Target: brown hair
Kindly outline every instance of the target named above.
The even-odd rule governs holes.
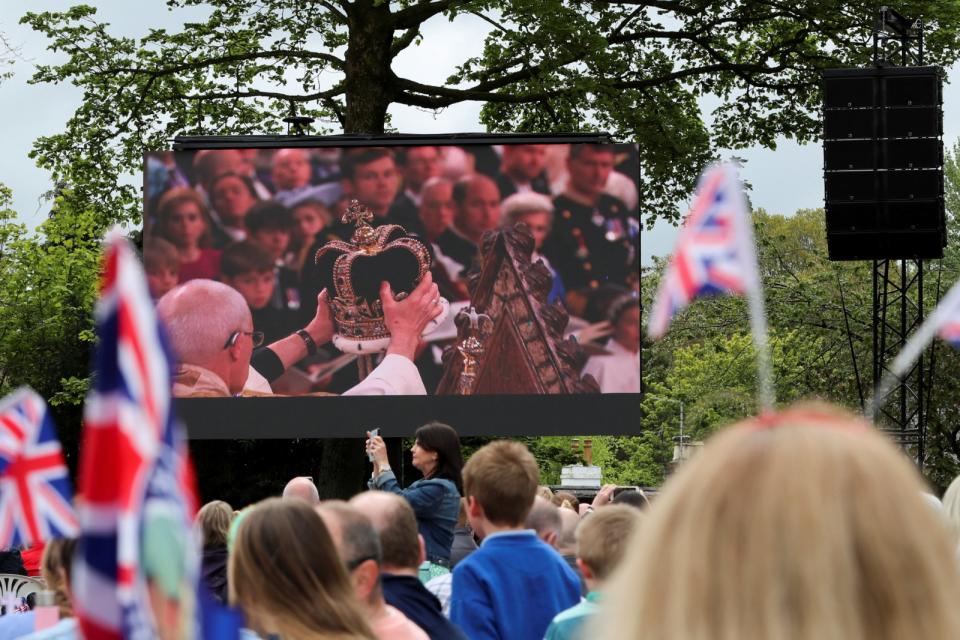
[[[226,247],[222,253],[220,267],[222,276],[233,278],[250,273],[257,273],[272,272],[274,268],[274,259],[268,250],[261,245],[251,240],[246,240],[233,243]]]
[[[157,204],[157,215],[155,224],[152,230],[153,234],[172,242],[167,226],[169,222],[169,218],[177,207],[185,203],[191,203],[196,205],[205,223],[206,228],[198,243],[200,247],[208,247],[212,237],[212,222],[206,205],[200,195],[192,189],[184,187],[171,189],[162,195]]]
[[[623,505],[610,505],[599,509],[581,522],[576,530],[577,548],[577,555],[592,571],[596,580],[601,581],[606,580],[623,559],[634,531],[638,528],[643,516],[636,508]]]
[[[196,519],[201,531],[203,548],[207,549],[221,547],[226,547],[230,526],[234,515],[232,507],[224,501],[216,500],[204,505],[197,514]]]
[[[579,499],[573,494],[566,491],[559,491],[554,494],[552,500],[553,504],[558,507],[571,509],[576,512],[578,512],[579,506]]]
[[[795,640],[846,640],[960,637],[960,581],[955,562],[955,545],[937,513],[922,499],[923,482],[906,458],[878,432],[858,418],[830,406],[821,404],[793,407],[781,413],[743,422],[718,434],[696,458],[685,464],[667,484],[634,540],[622,567],[607,589],[611,615],[594,634],[607,638],[713,638],[720,640],[747,638],[791,638]]]
[[[608,144],[588,143],[582,143],[578,144],[571,144],[569,148],[569,159],[577,159],[584,151],[588,149],[596,153],[609,153],[615,155],[615,150],[613,146]]]
[[[251,628],[263,637],[274,632],[282,637],[301,638],[315,637],[319,634],[341,634],[375,640],[329,533],[320,516],[305,501],[270,498],[256,505],[239,525],[228,568],[230,602],[241,607]]]
[[[174,273],[179,273],[180,269],[179,255],[175,246],[171,242],[161,237],[156,236],[146,239],[143,249],[143,263],[145,272],[150,273],[156,273],[161,270],[166,269]]]
[[[486,518],[493,524],[500,525],[519,526],[523,524],[536,496],[539,479],[537,463],[527,448],[519,442],[501,440],[488,444],[474,453],[463,468],[464,495],[474,497],[483,508]]]
[[[342,156],[340,162],[341,177],[352,181],[355,177],[356,172],[359,167],[383,158],[387,157],[395,160],[395,155],[392,150],[382,147],[367,147],[369,148],[355,149],[346,151]]]
[[[71,579],[73,557],[77,544],[77,539],[56,538],[47,542],[44,548],[41,559],[41,575],[46,584],[46,589],[54,592],[55,603],[59,609],[61,618],[72,617],[73,613],[71,602],[67,594],[67,587]]]

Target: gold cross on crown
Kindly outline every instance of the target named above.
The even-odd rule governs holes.
[[[365,206],[360,204],[358,200],[352,199],[347,209],[342,218],[343,224],[354,223],[358,227],[364,224],[368,224],[373,220],[374,216],[373,212]]]

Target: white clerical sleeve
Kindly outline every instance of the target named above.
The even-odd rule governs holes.
[[[361,382],[342,394],[346,396],[357,395],[426,395],[426,391],[418,370],[412,361],[405,357],[395,354],[388,354],[378,366]]]

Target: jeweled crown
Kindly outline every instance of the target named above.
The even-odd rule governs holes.
[[[321,274],[321,285],[334,294],[330,302],[337,331],[341,336],[360,341],[375,340],[388,337],[389,333],[384,323],[382,304],[379,298],[380,286],[383,281],[389,282],[396,298],[401,299],[411,292],[431,268],[430,252],[421,241],[407,235],[405,229],[399,225],[385,224],[375,228],[370,225],[375,215],[356,200],[352,200],[341,218],[344,224],[354,223],[356,227],[349,242],[339,240],[328,242],[316,253],[315,260]]]

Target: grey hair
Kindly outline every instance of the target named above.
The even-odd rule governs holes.
[[[548,213],[552,219],[554,208],[552,201],[545,195],[535,192],[527,192],[523,193],[516,193],[504,199],[501,205],[501,225],[511,227],[517,222],[521,216],[529,213],[540,212]]]
[[[525,522],[525,526],[536,531],[538,535],[542,537],[548,532],[552,532],[559,536],[561,532],[562,526],[561,516],[559,508],[550,502],[540,496],[537,496]]]
[[[433,188],[437,186],[446,185],[453,185],[453,182],[450,180],[441,176],[436,176],[428,179],[421,185],[420,192],[421,196],[429,188]]]
[[[167,330],[173,351],[180,362],[202,366],[218,355],[233,332],[240,330],[250,330],[252,326],[252,316],[242,295],[231,287],[217,281],[202,279],[193,279],[169,291],[157,302],[157,313]]]

